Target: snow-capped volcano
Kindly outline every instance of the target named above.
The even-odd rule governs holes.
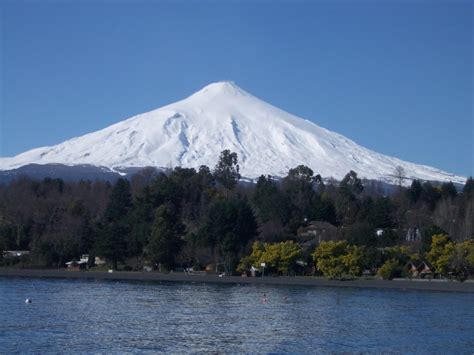
[[[148,166],[163,167],[180,166],[185,167],[214,166],[222,150],[227,149],[238,153],[241,176],[254,179],[262,174],[284,177],[289,169],[301,164],[307,165],[322,176],[340,179],[350,170],[354,170],[362,177],[390,182],[397,166],[403,167],[407,178],[437,181],[451,181],[462,184],[466,179],[434,168],[410,163],[369,150],[341,135],[279,109],[255,97],[231,82],[218,82],[207,86],[184,100],[130,118],[93,133],[71,139],[54,146],[37,148],[10,158],[0,158],[0,170],[9,170],[33,163],[40,164],[58,163],[69,165],[85,164],[116,169],[120,167],[143,167]]]

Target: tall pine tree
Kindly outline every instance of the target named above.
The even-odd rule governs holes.
[[[175,206],[170,203],[165,203],[156,210],[152,228],[150,241],[147,247],[147,253],[150,260],[153,264],[162,265],[164,269],[169,270],[174,266],[175,259],[181,248],[183,243],[182,236],[185,230],[185,226],[181,223]]]
[[[113,268],[117,270],[117,265],[119,261],[123,261],[127,255],[127,243],[131,228],[130,227],[129,215],[132,208],[132,201],[130,185],[129,181],[125,179],[118,179],[111,192],[103,217],[99,223],[98,228],[98,235],[96,243],[96,254],[104,257],[113,262]]]
[[[219,160],[215,167],[214,172],[214,176],[217,182],[223,186],[227,190],[225,191],[231,190],[235,187],[240,177],[237,153],[231,151],[227,149],[222,151],[220,155]]]

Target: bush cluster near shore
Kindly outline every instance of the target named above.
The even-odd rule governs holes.
[[[408,265],[426,263],[434,274],[464,278],[472,276],[474,222],[474,182],[471,177],[459,192],[451,182],[438,185],[414,180],[407,189],[402,183],[405,178],[402,168],[395,171],[399,184],[391,192],[386,191],[380,183],[362,180],[351,170],[341,182],[322,179],[309,168],[303,165],[290,169],[286,177],[278,180],[262,175],[255,184],[238,183],[240,177],[237,154],[227,150],[222,152],[217,164],[212,170],[206,166],[195,169],[176,168],[165,173],[146,168],[129,180],[120,179],[114,184],[101,181],[64,182],[60,178],[37,181],[22,177],[0,187],[0,250],[30,250],[28,257],[8,258],[0,254],[2,265],[18,264],[22,266],[63,267],[67,261],[78,259],[81,254],[105,257],[112,267],[130,270],[142,270],[144,266],[166,270],[179,268],[201,270],[211,266],[213,270],[230,274],[248,272],[254,269],[272,274],[320,274],[333,278],[357,276],[365,272],[391,278],[406,274]],[[263,262],[266,270],[260,270]]]

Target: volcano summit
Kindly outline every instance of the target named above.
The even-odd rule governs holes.
[[[232,82],[217,82],[207,86],[184,100],[130,118],[98,131],[68,140],[55,146],[37,148],[12,157],[0,158],[0,170],[11,170],[30,164],[92,165],[113,170],[123,168],[152,166],[161,168],[173,166],[189,167],[214,166],[222,150],[228,149],[238,154],[242,177],[252,178],[267,174],[279,177],[287,175],[289,169],[302,164],[306,165],[322,176],[340,179],[352,169],[361,177],[392,182],[395,168],[400,165],[404,170],[407,178],[464,184],[465,178],[430,167],[407,162],[371,151],[343,136],[279,109],[255,97]]]

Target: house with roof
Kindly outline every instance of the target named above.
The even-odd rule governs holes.
[[[66,266],[68,271],[77,271],[86,270],[87,268],[87,262],[85,261],[77,261],[73,260],[73,261],[66,262]]]
[[[416,264],[413,262],[408,263],[406,267],[406,269],[409,275],[413,278],[429,278],[433,276],[433,269],[431,265],[427,262],[426,261],[422,261],[422,262]]]
[[[89,254],[84,254],[80,257],[79,261],[73,260],[65,263],[66,266],[68,270],[74,271],[83,270],[87,269],[89,264],[89,258],[90,258]],[[106,262],[105,258],[97,256],[94,259],[94,265],[104,265]]]
[[[308,246],[319,245],[322,241],[337,240],[341,239],[342,235],[340,229],[333,225],[327,222],[321,221],[310,221],[307,226],[301,227],[297,230],[297,238],[299,243],[303,246]]]

